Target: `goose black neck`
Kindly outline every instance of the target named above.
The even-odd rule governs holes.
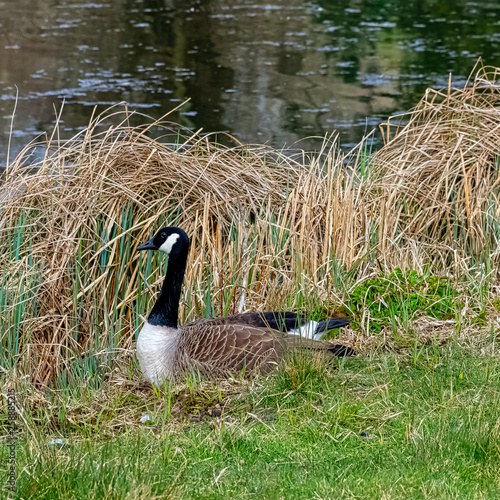
[[[187,249],[178,255],[169,257],[167,272],[158,298],[148,318],[148,322],[152,325],[159,326],[164,326],[172,328],[177,328],[178,324],[178,312],[180,296],[185,273],[187,256]]]

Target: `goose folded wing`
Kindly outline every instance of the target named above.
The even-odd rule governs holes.
[[[268,329],[236,324],[215,324],[211,321],[196,322],[183,326],[183,332],[179,341],[179,351],[185,356],[187,365],[202,372],[215,372],[221,374],[231,373],[236,374],[244,370],[250,371],[258,367],[262,369],[269,368],[276,365],[278,353],[281,349]]]
[[[253,312],[231,315],[225,317],[209,318],[204,318],[198,319],[184,326],[199,325],[242,325],[271,330],[285,332],[291,329],[299,328],[306,321],[306,317],[292,312]]]

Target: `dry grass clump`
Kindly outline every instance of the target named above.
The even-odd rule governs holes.
[[[22,169],[29,159],[29,148],[25,150],[8,169],[1,205],[0,265],[4,271],[3,290],[14,299],[5,302],[6,335],[16,361],[22,358],[25,371],[33,373],[36,380],[45,383],[78,360],[81,353],[91,351],[100,359],[119,349],[130,348],[142,314],[146,314],[163,271],[159,257],[146,257],[146,267],[138,265],[137,246],[163,225],[179,225],[193,238],[181,316],[185,319],[202,314],[224,313],[266,308],[266,295],[279,287],[281,291],[292,289],[301,273],[313,274],[330,259],[331,252],[339,248],[350,262],[356,255],[356,245],[349,242],[359,234],[345,234],[341,227],[345,205],[354,219],[354,193],[343,188],[345,177],[332,175],[338,166],[337,159],[329,168],[328,183],[314,173],[318,165],[307,167],[292,158],[278,154],[264,147],[227,149],[195,135],[172,148],[145,135],[149,128],[163,126],[159,122],[137,129],[119,126],[100,132],[105,115],[92,121],[87,129],[72,139],[57,146],[52,142],[47,146],[48,155],[36,167],[35,172]]]
[[[195,134],[169,146],[148,136],[149,130],[168,126],[159,121],[136,129],[127,126],[128,114],[124,111],[122,124],[103,129],[108,118],[120,115],[109,111],[92,120],[88,127],[71,140],[62,143],[49,139],[45,159],[32,165],[29,147],[8,168],[0,202],[0,317],[3,352],[0,364],[6,370],[19,369],[43,385],[65,372],[90,376],[134,346],[134,337],[158,290],[166,266],[159,255],[138,255],[135,248],[163,225],[183,226],[192,241],[180,311],[182,321],[196,317],[265,309],[320,310],[325,314],[337,313],[358,279],[397,267],[440,272],[469,269],[470,245],[476,256],[496,257],[498,199],[496,193],[500,120],[498,109],[498,71],[483,71],[469,88],[446,93],[429,91],[403,128],[372,158],[353,153],[352,172],[346,170],[344,157],[333,148],[312,159],[287,156],[263,147],[225,148]]]
[[[416,108],[405,114],[394,117],[381,127],[386,139],[386,145],[372,156],[375,173],[380,176],[380,188],[385,199],[381,206],[381,216],[390,223],[381,223],[382,237],[396,240],[403,236],[422,240],[427,239],[430,243],[461,250],[466,254],[480,254],[486,246],[496,247],[500,234],[497,220],[500,214],[498,191],[500,179],[500,68],[484,67],[479,70],[471,83],[460,89],[451,88],[440,90],[429,89]]]

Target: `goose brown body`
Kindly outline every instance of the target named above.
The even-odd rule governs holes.
[[[292,313],[275,312],[269,313],[249,313],[219,318],[199,319],[178,328],[177,315],[180,290],[185,270],[189,240],[180,228],[164,228],[150,241],[138,248],[139,250],[156,249],[166,251],[170,255],[166,278],[159,297],[138,338],[137,345],[137,354],[144,377],[154,385],[159,385],[165,380],[173,380],[190,371],[194,371],[205,377],[218,378],[242,373],[249,374],[256,370],[267,372],[275,367],[287,351],[300,349],[321,351],[327,354],[347,355],[354,353],[350,348],[333,344],[329,342],[301,337],[300,335],[288,333],[294,325],[300,327],[306,321],[305,317]],[[345,318],[335,318],[328,323],[328,328],[344,326],[349,322]]]

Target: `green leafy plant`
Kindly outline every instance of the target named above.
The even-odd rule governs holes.
[[[371,331],[380,332],[383,325],[394,324],[394,318],[398,317],[406,324],[419,310],[432,317],[440,319],[453,318],[457,305],[456,300],[459,295],[450,279],[445,277],[426,275],[420,275],[414,270],[403,272],[400,268],[396,268],[392,273],[368,280],[357,286],[350,295],[350,304],[351,310],[360,313],[367,310],[369,314],[369,327]]]

